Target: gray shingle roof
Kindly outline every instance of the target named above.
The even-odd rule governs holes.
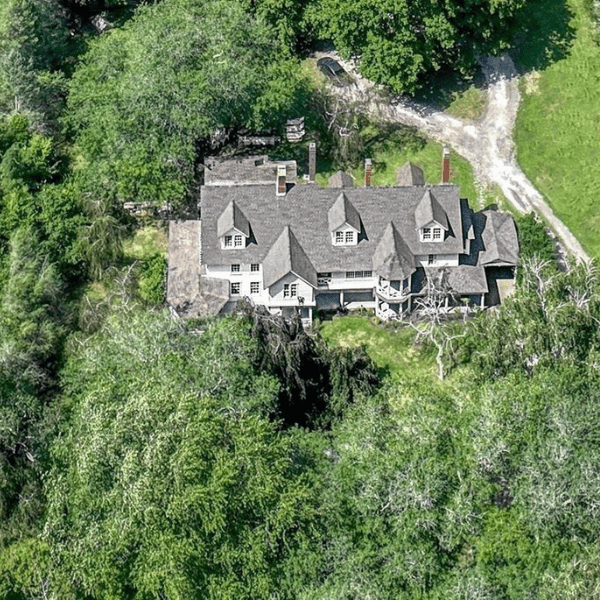
[[[416,270],[414,256],[401,237],[394,224],[391,221],[386,228],[375,250],[373,257],[373,271],[388,280],[404,280]]]
[[[217,224],[217,235],[220,237],[224,235],[233,228],[235,228],[241,232],[248,238],[250,234],[250,228],[248,219],[234,201],[231,201],[226,207],[219,217]]]
[[[444,229],[448,230],[448,218],[446,212],[442,207],[436,198],[431,189],[427,189],[423,195],[415,211],[416,228],[420,229],[432,221],[434,221],[441,225]]]
[[[334,174],[329,178],[328,186],[331,188],[341,188],[354,187],[354,181],[351,175],[345,172],[340,170]]]
[[[424,174],[422,170],[411,162],[406,162],[403,166],[399,168],[396,174],[396,185],[401,186],[425,186],[425,181]]]
[[[263,282],[266,289],[291,272],[300,277],[315,287],[317,287],[317,277],[316,272],[308,257],[299,243],[289,226],[286,226],[277,239],[271,247],[263,262]]]
[[[339,227],[345,224],[349,225],[359,232],[361,231],[360,220],[360,216],[359,214],[353,205],[348,199],[345,193],[341,192],[334,203],[328,211],[328,218],[330,231],[334,231]]]
[[[507,213],[503,213],[491,210],[484,210],[479,214],[485,217],[485,227],[482,232],[483,249],[479,260],[480,264],[491,264],[489,263],[516,265],[518,261],[518,253],[519,247],[517,234],[515,225],[511,215]]]
[[[297,177],[297,161],[271,161],[267,155],[254,155],[252,156],[241,156],[228,158],[222,157],[206,157],[204,164],[204,177],[205,185],[246,185],[267,184],[272,183],[275,187],[277,174],[277,165],[284,165],[286,169],[286,182],[295,184]]]
[[[460,265],[457,267],[448,268],[448,284],[453,291],[459,294],[476,294],[488,292],[488,286],[484,267],[480,265],[471,266],[467,265]]]
[[[202,237],[203,263],[210,265],[229,265],[233,263],[263,263],[264,259],[286,225],[291,225],[296,238],[317,272],[360,270],[371,270],[373,254],[386,228],[391,220],[413,255],[462,253],[464,248],[458,187],[453,185],[433,186],[436,198],[448,217],[449,233],[442,242],[421,242],[415,227],[415,210],[423,196],[423,187],[365,187],[344,189],[344,193],[360,215],[362,227],[359,244],[352,246],[332,246],[328,212],[340,195],[340,191],[309,184],[293,186],[284,197],[276,197],[274,185],[234,186],[230,187],[204,186],[201,191]],[[231,200],[235,202],[252,223],[252,241],[244,249],[221,249],[217,232],[217,219]]]

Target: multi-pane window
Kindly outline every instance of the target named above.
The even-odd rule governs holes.
[[[355,278],[355,271],[348,271],[350,272],[346,272],[346,278]]]
[[[297,295],[297,284],[291,284],[290,287],[290,296],[292,297],[296,297]]]
[[[231,272],[234,273],[240,272],[240,264],[231,264]]]
[[[283,297],[286,298],[290,297],[290,284],[284,284],[283,289]]]
[[[258,272],[259,270],[259,264],[253,264],[255,263],[251,264],[251,272]]]
[[[372,271],[365,271],[363,272],[363,276],[364,278],[368,278],[372,277]]]
[[[233,243],[232,236],[228,235],[230,236],[225,235],[227,236],[224,236],[224,246],[227,247],[232,247]]]
[[[260,291],[260,286],[259,282],[251,282],[250,285],[250,293],[253,294],[258,294]]]
[[[436,240],[440,240],[441,238],[441,228],[437,228],[437,227],[433,229],[433,239]]]
[[[243,244],[243,239],[242,235],[239,234],[234,236],[234,243],[235,247],[241,247]]]
[[[429,228],[425,227],[424,229],[423,227],[423,240],[430,240],[431,238],[431,228]]]
[[[345,234],[345,242],[346,244],[350,244],[353,243],[354,239],[354,232],[352,231],[346,231]]]
[[[343,243],[344,241],[344,233],[345,232],[337,231],[335,235],[335,239],[336,243]]]
[[[430,265],[434,264],[435,260],[435,256],[433,255],[428,255],[428,264]]]
[[[372,271],[348,271],[350,272],[346,272],[346,278],[350,279],[359,278],[368,278],[372,277]]]
[[[240,293],[240,286],[241,286],[240,282],[231,282],[230,287],[231,295],[239,295]]]

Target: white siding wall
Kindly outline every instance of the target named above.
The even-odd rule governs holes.
[[[240,264],[240,272],[231,272],[231,265],[206,267],[206,276],[209,277],[228,280],[231,283],[236,282],[240,282],[240,294],[231,297],[238,300],[247,295],[255,304],[269,304],[269,299],[268,290],[263,289],[263,276],[261,266],[258,272],[251,272],[251,268],[250,264]],[[251,293],[251,282],[259,282],[259,293],[255,294]]]
[[[306,306],[315,304],[313,288],[303,280],[297,277],[293,274],[289,273],[269,288],[268,292],[269,298],[267,303],[271,306],[294,306],[298,305],[298,297],[303,297]],[[297,296],[284,298],[283,293],[285,284],[296,284],[297,288]]]
[[[417,255],[416,259],[419,264],[424,267],[431,266],[439,267],[448,266],[458,266],[459,262],[459,254],[438,254],[433,256],[435,259],[433,264],[429,264],[429,255]]]
[[[371,289],[377,285],[377,277],[373,276],[369,278],[346,278],[346,271],[342,272],[333,272],[331,281],[329,284],[329,290],[349,290],[347,289],[366,290]]]

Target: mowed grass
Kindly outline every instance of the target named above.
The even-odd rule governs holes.
[[[522,102],[515,129],[515,139],[518,162],[534,184],[545,197],[557,215],[568,227],[592,256],[600,259],[600,49],[594,39],[593,24],[586,8],[586,0],[566,0],[567,6],[571,13],[570,26],[575,36],[566,56],[537,73],[528,74],[521,80]]]
[[[374,322],[369,317],[359,317],[347,316],[322,323],[320,334],[327,343],[344,347],[354,347],[364,344],[369,355],[378,367],[393,376],[408,380],[429,381],[433,384],[437,384],[435,360],[427,353],[423,353],[419,347],[413,344],[415,331],[407,325],[394,329]]]

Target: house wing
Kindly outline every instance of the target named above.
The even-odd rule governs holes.
[[[329,210],[328,215],[329,225],[330,231],[334,231],[344,224],[348,224],[349,225],[359,232],[361,231],[360,216],[357,210],[349,200],[344,192],[341,192],[334,203]]]
[[[388,280],[404,280],[416,270],[414,256],[398,232],[394,224],[391,221],[387,226],[375,250],[373,257],[373,270],[380,276]]]
[[[271,247],[263,262],[263,282],[265,288],[269,288],[287,274],[291,272],[303,279],[314,287],[317,287],[317,279],[316,272],[310,260],[289,226],[286,226],[280,235]]]
[[[489,210],[482,213],[486,217],[485,226],[482,233],[482,239],[485,250],[481,253],[480,264],[487,264],[494,263],[516,265],[518,261],[519,244],[515,224],[510,214]]]
[[[217,223],[217,233],[219,238],[221,237],[234,228],[243,233],[246,237],[250,237],[250,227],[249,222],[241,210],[233,200],[226,207],[219,217]]]
[[[416,228],[420,229],[426,226],[433,221],[434,221],[440,225],[447,231],[449,230],[449,224],[446,212],[434,195],[430,189],[427,189],[416,208],[415,213]]]

